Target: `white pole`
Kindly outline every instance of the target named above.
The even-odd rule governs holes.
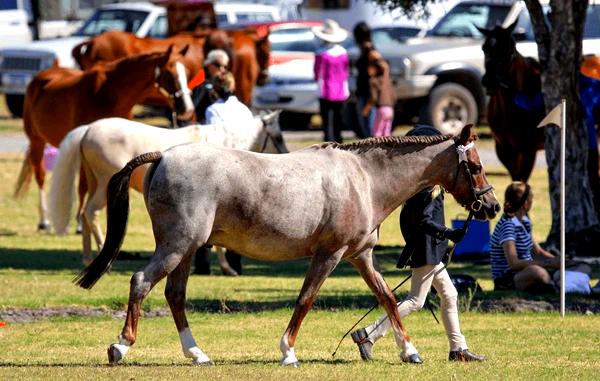
[[[560,314],[563,319],[565,315],[565,253],[566,255],[565,246],[565,236],[566,232],[565,215],[565,177],[566,137],[566,131],[567,127],[566,120],[566,99],[561,99],[561,113],[562,123],[560,143],[561,147],[560,152],[560,185],[561,189],[560,194],[560,247],[561,254],[560,261]]]

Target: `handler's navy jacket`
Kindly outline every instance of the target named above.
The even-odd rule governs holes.
[[[406,242],[406,245],[401,258],[411,255],[409,263],[412,268],[420,267],[426,265],[436,265],[441,262],[447,250],[448,242],[444,235],[446,230],[444,215],[444,196],[439,187],[429,187],[410,198],[405,204],[400,215],[400,227]],[[398,267],[404,267],[399,259]]]

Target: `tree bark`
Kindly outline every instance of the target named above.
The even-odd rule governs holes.
[[[566,131],[566,190],[565,194],[566,210],[566,232],[569,238],[598,224],[587,170],[588,147],[587,142],[587,131],[584,125],[582,109],[579,101],[579,79],[582,56],[582,39],[588,0],[554,0],[550,2],[551,10],[546,23],[539,0],[524,0],[530,13],[538,47],[538,54],[542,70],[542,88],[547,112],[560,103],[562,98],[566,99],[567,108],[566,115],[567,122]],[[557,245],[560,237],[560,129],[555,126],[547,126],[546,131],[545,148],[548,171],[549,189],[552,213],[552,226],[547,241],[551,244]]]

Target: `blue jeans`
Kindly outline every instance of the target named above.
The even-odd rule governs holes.
[[[362,117],[362,111],[367,101],[367,97],[357,97],[357,110],[359,122],[363,131],[364,137],[368,137],[372,136],[372,128],[374,123],[376,112],[376,107],[372,106],[368,117]]]

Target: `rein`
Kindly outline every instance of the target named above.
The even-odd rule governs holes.
[[[170,99],[173,99],[180,98],[187,94],[191,94],[191,90],[188,88],[181,88],[174,93],[172,94],[158,83],[158,79],[160,75],[160,68],[157,66],[155,69],[155,80],[154,85],[155,87],[161,94]]]
[[[354,328],[375,309],[379,306],[379,303],[376,303],[343,335],[333,353],[331,354],[334,358],[340,346],[343,341]],[[448,259],[443,268],[438,271],[434,276],[447,269],[450,264],[455,250],[457,245],[460,241],[455,243],[448,255]],[[395,287],[390,291],[393,293],[400,287],[408,281],[412,276],[412,272]],[[439,321],[436,316],[431,305],[426,300],[427,306],[437,323],[439,324]],[[473,218],[473,211],[470,211],[464,226],[468,227],[469,224]],[[368,333],[367,336],[368,339]]]

